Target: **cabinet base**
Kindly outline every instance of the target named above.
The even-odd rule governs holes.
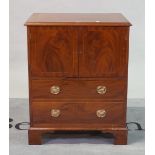
[[[50,132],[50,133],[53,132],[53,135],[55,131],[64,131],[62,128],[62,130],[58,129],[48,128],[30,128],[28,131],[29,146],[30,145],[41,145],[42,143],[42,135],[47,133]],[[128,133],[126,128],[115,128],[109,129],[111,128],[106,128],[104,129],[97,130],[98,131],[101,131],[103,133],[109,133],[113,134],[114,142],[115,145],[126,145],[127,143],[127,137]],[[75,129],[75,130],[73,129],[72,131],[89,131],[89,129],[77,129],[79,130]],[[94,128],[94,131],[96,131],[96,130]],[[92,128],[91,131],[93,131]],[[66,132],[67,130],[65,129]]]

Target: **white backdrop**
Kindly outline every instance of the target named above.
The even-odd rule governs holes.
[[[145,96],[144,73],[145,75],[144,66],[145,56],[144,52],[145,46],[145,18],[144,20],[145,14],[145,4],[144,0],[10,0],[10,80],[10,98],[28,98],[28,85],[27,62],[27,44],[26,31],[26,27],[24,27],[24,23],[31,14],[36,12],[40,13],[45,12],[50,12],[73,13],[71,12],[80,13],[101,13],[108,12],[113,13],[118,12],[124,14],[133,25],[130,31],[130,46],[129,69],[129,73],[128,94],[128,98],[144,98]]]

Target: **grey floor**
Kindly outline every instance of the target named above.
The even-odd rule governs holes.
[[[128,127],[129,128],[128,135],[128,145],[120,146],[116,145],[112,145],[113,139],[109,138],[103,138],[102,136],[85,134],[78,134],[69,135],[71,134],[59,135],[55,136],[51,138],[44,137],[44,144],[39,146],[35,145],[28,145],[27,141],[27,130],[19,130],[15,128],[15,125],[22,122],[29,122],[28,103],[28,99],[10,99],[10,117],[14,121],[9,123],[13,126],[10,129],[10,155],[115,155],[144,155],[145,147],[145,130],[140,130],[136,130],[137,126],[134,124],[129,124]],[[136,122],[140,124],[143,129],[144,129],[145,125],[144,118],[145,113],[144,106],[144,99],[130,99],[128,102],[127,122]],[[28,124],[27,123],[20,125],[21,129],[28,129]]]

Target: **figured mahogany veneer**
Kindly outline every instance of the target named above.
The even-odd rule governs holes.
[[[127,75],[127,71],[128,57],[128,53],[127,49],[128,45],[127,39],[128,41],[128,27],[85,27],[80,29],[79,46],[79,52],[81,52],[79,58],[79,77],[123,77]]]
[[[107,14],[102,13],[88,14],[64,14],[36,13],[31,16],[25,24],[27,26],[28,44],[29,85],[30,126],[29,133],[29,144],[41,144],[41,137],[44,133],[58,131],[70,131],[95,130],[103,132],[111,132],[114,136],[114,144],[127,144],[126,114],[127,94],[128,62],[129,30],[131,25],[123,15],[117,13]]]
[[[111,126],[120,124],[121,125],[125,125],[125,112],[123,111],[124,107],[124,105],[120,102],[102,102],[98,101],[90,102],[70,102],[66,101],[60,102],[61,101],[49,102],[50,101],[44,102],[34,102],[36,101],[32,102],[33,118],[33,125],[40,124],[44,124],[48,125],[45,127],[53,126],[53,128],[55,124],[67,124],[65,123],[72,124],[86,124],[84,123],[93,124],[101,124],[102,127],[109,125]],[[104,118],[101,118],[97,117],[96,113],[98,109],[103,109],[107,112]],[[60,116],[56,118],[55,117],[51,117],[51,110],[53,109],[59,109],[60,111]]]
[[[77,76],[78,72],[77,68],[78,64],[78,56],[76,48],[76,31],[69,27],[39,27],[41,26],[35,27],[33,26],[28,29],[28,34],[31,38],[30,51],[34,52],[30,52],[30,56],[31,72],[32,76],[37,77],[72,77]]]
[[[100,99],[105,100],[103,99],[118,100],[123,100],[125,99],[126,81],[121,79],[115,79],[95,80],[91,80],[87,79],[87,80],[72,79],[67,80],[67,79],[62,80],[56,79],[52,79],[54,80],[32,80],[31,83],[31,91],[32,99],[78,99],[80,96],[80,99]],[[53,86],[54,85],[58,86],[60,87],[60,91],[59,94],[56,95],[51,93],[50,90],[51,86]],[[98,86],[101,85],[106,86],[106,93],[103,95],[98,93],[97,90],[97,86]]]

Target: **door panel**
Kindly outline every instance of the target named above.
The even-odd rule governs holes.
[[[33,77],[35,76],[54,77],[52,76],[59,77],[73,77],[77,75],[78,66],[77,61],[76,39],[76,30],[75,30],[71,27],[41,27],[37,26],[39,27],[30,27],[28,33],[29,31],[29,36],[30,40],[29,44],[30,48],[30,62],[31,66],[30,70]]]
[[[79,58],[79,76],[82,77],[100,77],[125,76],[127,75],[128,55],[128,27],[88,27],[86,28],[81,28],[79,35],[79,48],[80,53]]]

